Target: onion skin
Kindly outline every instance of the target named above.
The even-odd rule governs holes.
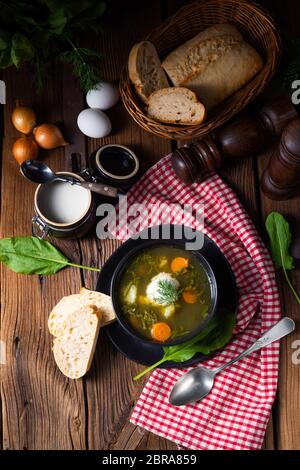
[[[32,138],[25,136],[23,136],[15,141],[12,148],[12,153],[14,157],[19,164],[20,166],[25,160],[32,159],[37,159],[39,151],[38,145],[36,143]]]
[[[12,114],[12,122],[15,128],[22,133],[26,134],[30,134],[32,131],[36,124],[36,114],[31,108],[23,106],[19,106],[14,109],[14,110]]]
[[[44,149],[53,149],[62,146],[68,145],[63,136],[60,130],[56,125],[52,124],[45,123],[38,126],[33,129],[33,132],[35,140],[40,147]]]

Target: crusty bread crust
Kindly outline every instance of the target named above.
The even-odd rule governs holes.
[[[108,324],[115,320],[116,316],[112,304],[111,297],[99,292],[91,291],[82,287],[79,294],[75,294],[63,297],[53,309],[48,320],[48,326],[50,333],[54,336],[53,349],[54,358],[60,370],[68,377],[74,379],[81,377],[89,370],[92,360],[98,337],[100,327]]]
[[[148,98],[152,92],[159,89],[168,87],[169,86],[167,78],[161,64],[156,50],[153,44],[148,41],[142,41],[142,42],[135,44],[130,51],[128,62],[128,70],[130,79],[134,86],[137,93],[144,103],[148,103]]]
[[[87,302],[95,306],[100,314],[101,320],[101,327],[105,326],[115,321],[116,317],[112,303],[111,297],[101,292],[93,291],[82,287],[80,290],[80,295],[84,296]]]
[[[64,322],[64,328],[60,335],[54,339],[53,348],[54,357],[57,365],[63,374],[72,379],[77,379],[85,375],[91,365],[98,337],[100,326],[100,319],[92,308],[82,307],[69,315]]]
[[[247,83],[256,75],[263,65],[262,59],[253,47],[244,41],[242,36],[235,26],[226,23],[213,26],[201,32],[193,38],[182,45],[168,55],[163,62],[163,66],[172,82],[176,86],[185,86],[196,92],[207,109],[211,109]]]
[[[161,122],[173,124],[192,125],[198,125],[202,123],[205,118],[205,108],[193,91],[183,87],[172,87],[163,89],[153,92],[149,98],[148,116]]]

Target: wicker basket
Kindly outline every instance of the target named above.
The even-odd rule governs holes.
[[[156,46],[159,55],[162,60],[166,55],[205,28],[218,23],[229,22],[235,24],[249,43],[253,45],[263,58],[264,65],[261,71],[246,85],[232,95],[211,111],[205,121],[200,125],[178,125],[164,124],[149,118],[143,105],[136,94],[129,78],[127,65],[123,68],[120,81],[120,90],[124,105],[131,116],[143,129],[159,136],[172,139],[188,140],[201,137],[224,123],[241,110],[257,96],[265,87],[270,80],[277,67],[281,50],[281,40],[273,20],[262,7],[244,0],[201,0],[184,7],[162,24],[146,38]]]

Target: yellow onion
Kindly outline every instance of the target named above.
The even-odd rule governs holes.
[[[64,146],[68,145],[63,136],[60,130],[56,125],[52,124],[45,123],[38,126],[33,129],[34,138],[38,145],[44,149],[53,149],[60,146]]]
[[[38,147],[36,143],[32,138],[25,136],[23,136],[15,141],[12,148],[12,153],[17,162],[21,165],[25,160],[32,159],[36,159],[38,156],[39,151]]]
[[[12,114],[12,121],[15,128],[19,131],[25,134],[27,134],[31,133],[36,124],[36,114],[31,108],[23,106],[19,106],[14,109],[14,110]]]

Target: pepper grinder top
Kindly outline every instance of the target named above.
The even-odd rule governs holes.
[[[270,158],[268,165],[262,177],[261,184],[262,189],[265,194],[272,199],[279,200],[289,199],[300,192],[300,120],[298,119],[289,123],[284,130],[278,148],[275,150]]]

